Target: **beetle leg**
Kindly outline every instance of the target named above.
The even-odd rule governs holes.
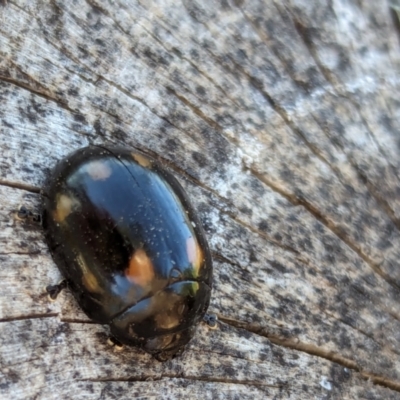
[[[158,361],[163,362],[167,361],[171,359],[171,356],[167,354],[163,353],[165,352],[161,352],[159,353],[153,354],[153,358],[154,358]]]
[[[208,314],[206,313],[203,318],[203,321],[212,329],[216,329],[217,327],[217,325],[218,319],[216,314]]]
[[[38,223],[40,224],[42,222],[42,218],[40,214],[32,212],[32,211],[28,209],[24,206],[21,206],[18,211],[17,210],[16,216],[18,219]]]
[[[115,346],[115,349],[118,350],[118,351],[123,349],[123,344],[118,340],[115,337],[111,336],[110,336],[107,341],[108,344],[112,346]]]
[[[67,282],[68,281],[64,280],[59,283],[60,284],[54,285],[50,285],[46,287],[46,292],[47,290],[49,300],[51,301],[55,301],[60,292],[67,287]]]
[[[185,346],[178,347],[180,348],[170,350],[162,351],[158,353],[153,353],[152,356],[157,360],[161,362],[163,362],[174,359],[175,358],[181,356],[185,349]]]

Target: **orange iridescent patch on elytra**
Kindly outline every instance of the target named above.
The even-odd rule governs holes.
[[[79,204],[78,200],[72,197],[63,194],[57,196],[56,207],[52,214],[54,221],[61,223],[70,215],[74,208],[75,208],[80,205]]]
[[[82,283],[89,292],[94,293],[101,293],[104,291],[103,290],[100,286],[98,281],[95,275],[89,270],[85,261],[82,255],[80,254],[76,257],[76,261],[79,265],[82,271]]]
[[[192,264],[194,271],[194,278],[198,277],[200,269],[204,259],[203,253],[196,240],[191,236],[186,241],[186,248],[189,262]]]
[[[176,313],[172,313],[170,314],[163,312],[165,313],[160,313],[155,316],[154,318],[157,328],[162,329],[170,329],[174,328],[179,325],[179,324],[181,320],[180,316]]]
[[[95,276],[92,273],[88,272],[82,276],[82,282],[86,289],[90,292],[98,292],[98,293],[102,291]]]
[[[105,180],[109,178],[111,176],[112,172],[111,168],[107,164],[106,162],[98,161],[94,161],[89,163],[86,167],[86,171],[92,179],[96,181],[101,180]]]
[[[165,291],[158,294],[156,301],[157,302],[155,306],[158,310],[163,310],[155,314],[153,318],[156,324],[157,328],[164,329],[171,329],[177,326],[180,322],[182,318],[181,314],[179,313],[180,307],[182,301],[182,297],[174,293],[168,293],[168,295]]]
[[[149,284],[153,279],[155,274],[154,271],[154,267],[151,260],[146,253],[144,249],[140,248],[133,253],[129,263],[129,267],[125,270],[125,274],[128,280],[132,282],[141,286],[145,286]]]
[[[148,168],[150,167],[152,163],[150,159],[149,159],[143,155],[136,153],[132,152],[131,154],[133,158],[137,163],[143,167]]]

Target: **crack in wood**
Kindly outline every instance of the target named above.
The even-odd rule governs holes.
[[[355,107],[360,118],[369,136],[373,141],[384,159],[389,160],[390,159],[376,138],[367,121],[362,114],[358,103],[354,99],[341,89],[334,74],[322,63],[316,50],[312,40],[305,31],[306,27],[287,6],[286,10],[291,17],[295,28],[299,36],[305,45],[319,70],[332,87],[337,94],[349,101]],[[362,182],[366,184],[367,188],[373,196],[383,208],[399,230],[400,230],[400,220],[395,217],[395,213],[390,207],[386,200],[378,193],[368,180],[366,175],[362,172],[354,160],[350,159],[341,145],[343,151],[346,155],[350,165],[354,168],[361,179]],[[395,168],[391,163],[390,165],[393,175],[398,178]],[[278,10],[281,12],[280,8],[276,5]]]
[[[360,374],[361,377],[366,380],[370,380],[375,384],[400,392],[400,382],[389,379],[363,370],[356,362],[337,353],[312,344],[302,342],[296,338],[288,338],[276,335],[271,335],[263,327],[250,326],[249,324],[236,320],[218,315],[218,321],[239,329],[243,329],[254,334],[267,338],[272,343],[276,345],[306,353],[313,356],[316,356],[341,365],[345,367],[353,370]]]
[[[241,6],[237,6],[241,13],[244,19],[259,39],[268,49],[272,51],[272,52],[280,63],[279,67],[285,72],[296,85],[296,87],[300,89],[305,92],[307,91],[304,88],[304,84],[302,85],[300,81],[294,75],[291,68],[289,66],[288,60],[284,59],[279,51],[279,46],[275,46],[271,40],[262,32],[260,30],[255,23],[246,13]],[[278,8],[274,1],[273,5]]]
[[[343,91],[338,83],[340,82],[333,72],[322,63],[316,50],[311,37],[310,37],[306,31],[306,27],[293,11],[290,7],[284,5],[283,7],[278,4],[274,1],[274,5],[283,18],[287,17],[289,15],[297,32],[299,37],[307,49],[315,64],[325,79],[336,93],[342,96],[347,100],[357,109],[358,115],[361,119],[369,135],[383,156],[387,159],[389,158],[377,140],[375,135],[369,126],[369,124],[362,114],[358,104],[347,92]],[[260,36],[260,40],[263,40],[262,36],[258,31],[257,27],[253,27]],[[283,8],[284,8],[288,15],[283,15]],[[294,82],[297,81],[291,77]],[[279,56],[279,52],[275,55]],[[286,64],[283,60],[284,66]]]
[[[183,56],[179,50],[174,47],[170,49],[166,47],[164,43],[154,34],[149,30],[144,25],[139,22],[138,24],[141,26],[144,31],[168,53],[172,53],[180,59],[188,63],[210,82],[228,98],[238,107],[241,107],[235,100],[231,98],[227,92],[212,78],[202,70],[188,58]],[[112,20],[122,33],[131,38],[133,36],[124,29],[109,11],[98,5],[95,1],[91,0],[84,0],[93,7],[97,9]],[[180,40],[173,33],[173,32],[164,27],[163,27],[167,32],[177,40]]]
[[[350,159],[350,163],[353,167],[360,178],[363,181],[369,192],[374,198],[381,207],[381,208],[386,214],[393,223],[397,230],[400,231],[400,219],[396,216],[395,212],[392,208],[387,200],[380,194],[379,190],[376,189],[375,185],[371,183],[367,176],[360,168],[355,162]]]
[[[400,383],[384,377],[364,371],[352,360],[318,346],[302,342],[297,339],[289,338],[270,334],[261,327],[251,326],[247,323],[218,315],[219,321],[238,329],[242,329],[268,339],[272,343],[279,346],[299,351],[331,361],[358,372],[363,379],[370,380],[375,384],[383,386],[396,391],[400,391]],[[189,376],[163,374],[162,376],[156,377],[123,377],[91,378],[81,379],[77,381],[104,382],[118,382],[151,381],[161,380],[165,378],[179,378],[193,380],[231,384],[238,384],[254,386],[261,386],[278,388],[282,389],[287,387],[287,383],[280,385],[271,385],[258,383],[251,381],[237,380],[222,378],[215,379],[206,377],[202,378]],[[41,314],[11,317],[0,319],[0,322],[8,322],[33,319],[53,318],[60,315],[57,313],[49,313],[45,314]],[[61,319],[60,322],[67,323],[98,324],[92,321],[68,319]]]
[[[278,193],[287,200],[294,206],[301,206],[305,209],[327,228],[362,259],[370,266],[370,268],[388,283],[396,289],[400,289],[400,284],[393,279],[386,273],[382,271],[378,263],[374,262],[368,255],[363,252],[359,245],[352,241],[350,237],[346,234],[340,226],[336,225],[336,223],[327,217],[314,205],[305,199],[295,195],[276,185],[263,174],[260,173],[251,167],[246,167],[251,173],[272,190]]]
[[[187,62],[203,76],[210,82],[228,99],[238,108],[239,108],[240,110],[241,106],[235,99],[231,97],[229,93],[224,90],[221,85],[220,85],[210,76],[205,72],[203,71],[195,64],[189,59],[186,57],[180,54],[175,51],[174,54],[177,54],[179,58]]]
[[[33,18],[35,18],[35,16],[27,10],[26,9],[22,7],[18,4],[11,0],[8,0],[9,3],[14,7],[26,14]]]
[[[95,1],[93,0],[85,0],[86,3],[90,5],[93,9],[94,10],[101,13],[109,18],[113,21],[115,25],[122,33],[127,34],[125,30],[123,28],[113,17],[110,12]],[[68,9],[69,14],[71,14],[69,11]]]
[[[64,323],[77,324],[90,324],[99,325],[99,323],[92,320],[87,319],[83,319],[65,318],[61,317],[60,320],[60,321]]]
[[[257,78],[248,73],[244,68],[239,65],[233,60],[231,58],[231,62],[235,64],[235,65],[248,80],[251,86],[259,92],[264,98],[275,112],[281,117],[283,121],[290,129],[305,145],[317,159],[318,159],[331,170],[334,175],[340,180],[338,176],[337,171],[323,155],[321,150],[314,144],[310,142],[300,128],[296,126],[289,116],[286,110],[265,90],[262,82]]]
[[[6,180],[0,179],[0,186],[4,186],[21,190],[24,190],[32,193],[39,194],[40,194],[41,190],[41,189],[35,186],[19,182],[15,182]]]
[[[369,136],[375,145],[378,149],[382,157],[387,161],[392,173],[394,177],[396,177],[398,182],[400,181],[399,178],[397,168],[391,163],[390,158],[381,145],[377,139],[375,133],[370,127],[368,122],[363,115],[360,108],[359,104],[350,96],[346,92],[341,94],[355,107],[362,122]]]
[[[308,50],[316,65],[326,80],[337,93],[350,101],[353,106],[357,109],[358,114],[362,121],[369,135],[379,149],[380,152],[385,159],[390,159],[382,148],[369,127],[367,122],[363,116],[357,103],[350,97],[342,93],[330,70],[325,67],[320,60],[311,40],[304,32],[305,27],[292,11],[286,7],[286,10],[291,17],[296,31]],[[257,85],[253,85],[267,100],[276,112],[280,115],[295,134],[300,137],[313,154],[329,167],[342,184],[344,184],[342,175],[338,168],[335,167],[323,156],[321,151],[305,137],[301,130],[294,125],[288,117],[287,112],[267,93]],[[399,231],[400,229],[400,219],[396,217],[395,213],[386,200],[375,188],[370,182],[367,177],[353,160],[349,158],[342,147],[342,149],[349,163],[354,169],[361,182],[365,185],[368,191],[374,198],[394,224]],[[246,14],[240,6],[239,8],[243,16],[250,25],[261,41],[268,45],[268,43],[250,18]],[[254,82],[254,78],[238,65],[242,73],[246,75],[251,83]],[[282,63],[283,67],[287,65],[281,58],[279,53],[273,46],[272,48],[274,53]],[[283,19],[285,17],[281,8],[275,2],[274,4]],[[394,167],[390,164],[393,175],[397,177]],[[293,81],[297,82],[288,70],[285,69]],[[325,131],[318,121],[314,118],[322,130]],[[234,60],[231,61],[236,64]]]
[[[328,167],[338,179],[341,184],[345,185],[343,176],[339,169],[333,166],[322,154],[321,150],[307,139],[300,129],[295,126],[291,121],[284,108],[283,108],[266,92],[262,88],[262,83],[248,73],[239,65],[235,61],[231,59],[231,62],[236,65],[247,78],[254,88],[262,94],[274,110],[276,112],[280,115],[283,120],[311,151],[314,155]],[[348,155],[343,151],[349,164],[355,171],[359,179],[366,187],[368,191],[374,198],[382,209],[393,223],[398,230],[400,230],[400,219],[396,217],[394,210],[390,206],[388,202],[384,199],[370,182],[365,174],[364,174],[353,160],[349,159]],[[231,72],[212,52],[208,51],[213,57],[226,71]],[[327,133],[313,115],[314,120],[325,134]],[[345,96],[344,97],[354,104],[353,100]],[[359,111],[360,116],[363,120],[365,125],[366,123]],[[396,177],[397,177],[396,171],[392,171]],[[391,164],[392,170],[394,168]],[[384,153],[383,155],[388,158]]]
[[[243,271],[247,272],[247,273],[251,274],[250,270],[244,266],[243,266],[238,263],[231,260],[219,253],[217,253],[213,251],[211,251],[213,261],[218,261],[221,263],[226,263],[234,267],[236,267]],[[253,279],[251,279],[246,276],[243,276],[240,278],[247,282],[253,286],[255,286],[262,290],[264,288],[260,284]]]
[[[381,347],[383,346],[378,342],[375,339],[372,335],[356,327],[345,321],[341,318],[339,318],[334,315],[326,310],[323,310],[323,313],[329,317],[337,321],[342,324],[347,326],[353,330],[357,331],[358,332],[362,335],[367,337],[371,340],[377,344]]]
[[[167,117],[160,115],[141,98],[132,94],[127,90],[121,86],[110,80],[101,74],[97,74],[98,77],[95,82],[89,82],[92,83],[96,83],[101,80],[102,80],[112,87],[116,89],[125,95],[132,100],[136,101],[141,104],[145,107],[154,115],[187,136],[191,137],[191,139],[195,141],[187,132],[176,125],[167,118]],[[80,65],[95,75],[95,72],[75,58],[71,53],[64,48],[60,48],[46,37],[46,41],[76,64]],[[124,121],[119,116],[112,114],[106,110],[98,108],[101,111],[110,115],[118,120]],[[78,76],[82,78],[81,74],[75,73]],[[128,123],[128,120],[123,122]]]
[[[154,109],[149,106],[142,98],[133,95],[128,91],[100,74],[99,79],[102,79],[110,85],[116,88],[129,97],[139,102],[152,112],[155,115],[186,135],[190,136],[187,131],[184,131],[164,116],[157,114]],[[187,106],[197,115],[201,118],[213,128],[222,131],[224,130],[219,124],[207,116],[197,107],[191,103],[185,98],[177,93],[175,90],[170,87],[166,87],[166,90],[170,93],[175,95],[181,102]],[[113,18],[109,12],[93,1],[89,0],[85,0],[88,4],[97,9],[113,21],[122,33],[131,38],[131,35],[123,29],[117,21]],[[144,27],[142,28],[167,51],[169,51],[155,35],[154,35]],[[200,72],[201,72],[191,61],[184,57],[178,55],[181,59],[186,61]],[[212,80],[203,73],[202,74],[209,80]],[[219,89],[225,94],[222,88]],[[196,141],[192,136],[191,138]],[[140,58],[139,54],[137,58]],[[235,141],[234,138],[231,139]]]
[[[110,80],[102,75],[100,75],[101,79],[108,83],[111,86],[115,88],[125,95],[129,98],[133,100],[138,102],[148,109],[151,113],[160,119],[166,122],[173,127],[187,136],[190,136],[185,131],[177,126],[166,117],[162,115],[160,115],[141,98],[137,96],[134,95],[124,88],[116,83]]]
[[[242,380],[223,378],[217,378],[212,376],[208,377],[201,377],[182,374],[163,374],[159,376],[147,377],[140,376],[132,377],[106,377],[90,378],[80,379],[77,381],[86,382],[143,382],[160,381],[166,379],[180,379],[210,383],[210,382],[228,384],[244,385],[248,386],[261,387],[267,387],[280,389],[289,388],[289,386],[286,382],[281,385],[274,385],[261,383],[248,380]]]
[[[399,45],[400,43],[400,10],[398,9],[398,5],[396,8],[392,5],[389,12],[392,20],[393,26],[399,40]],[[394,1],[393,4],[396,4]]]
[[[297,256],[301,255],[300,254],[300,252],[296,249],[290,246],[279,241],[258,229],[236,217],[236,216],[231,213],[221,210],[221,213],[227,215],[233,220],[242,226],[258,236],[279,247]]]
[[[114,82],[108,79],[104,75],[98,74],[96,80],[90,80],[86,78],[81,74],[77,72],[69,70],[68,68],[64,68],[68,71],[72,73],[77,76],[83,80],[92,84],[95,84],[101,80],[105,82],[118,90],[129,98],[138,102],[144,106],[153,114],[187,136],[191,137],[191,139],[195,141],[195,139],[188,134],[188,132],[182,129],[176,125],[166,117],[161,115],[157,114],[154,109],[149,106],[143,99],[137,96],[132,95],[129,91],[118,85]],[[45,36],[45,40],[56,49],[66,56],[72,61],[78,65],[82,65],[86,69],[95,75],[95,72],[85,65],[81,63],[68,51],[64,48],[60,48],[52,42]],[[36,92],[28,86],[24,87],[22,83],[19,86],[16,81],[12,82],[8,80],[10,83],[14,83],[15,85],[30,91],[33,93],[50,100],[54,101],[58,104],[62,106],[63,104],[57,99],[49,97],[46,97],[46,95],[41,95],[41,92]],[[97,109],[118,120],[124,121],[125,123],[129,122],[121,119],[118,115],[110,113],[108,110],[102,109],[97,107]],[[74,114],[73,110],[66,106],[67,107],[63,107]],[[0,76],[0,80],[7,80],[2,77]],[[36,22],[41,26],[40,20]]]
[[[393,223],[396,229],[400,231],[400,219],[396,217],[394,210],[390,206],[386,200],[369,180],[366,174],[362,171],[354,160],[346,152],[343,145],[339,142],[335,141],[332,141],[328,131],[312,113],[311,114],[312,118],[319,127],[321,131],[337,150],[341,152],[346,159],[348,163],[348,165],[352,167],[355,172],[358,179],[366,188],[369,194],[376,200],[377,204]],[[346,186],[345,181],[340,170],[332,165],[330,165],[332,169],[336,171],[336,175],[343,186]]]
[[[128,97],[140,103],[147,108],[150,112],[176,129],[181,132],[188,136],[190,136],[187,131],[183,130],[168,119],[164,116],[160,115],[152,108],[141,98],[137,96],[132,95],[130,92],[114,82],[110,80],[101,74],[97,74],[98,76],[95,82],[85,78],[80,74],[73,72],[82,79],[91,83],[97,83],[100,79],[104,81],[124,94]],[[83,64],[72,55],[64,48],[60,48],[52,42],[45,36],[46,41],[75,63],[82,66],[95,75],[96,75],[94,71],[90,68]],[[123,33],[128,36],[130,36],[106,10],[98,5],[94,1],[88,0],[84,0],[94,8],[96,8],[101,12],[112,20],[120,30]],[[208,118],[204,115],[204,120],[209,124]],[[119,116],[111,115],[119,120],[121,120]],[[183,103],[183,100],[175,93],[176,97],[179,98]],[[42,26],[41,22],[36,19],[39,25]],[[166,86],[166,90],[168,91],[171,89]],[[106,110],[100,110],[109,114]],[[214,124],[218,124],[216,122],[211,120]],[[192,137],[191,137],[194,141],[196,140]],[[69,15],[71,13],[68,11]],[[196,107],[192,105],[192,107]]]
[[[180,59],[186,62],[203,76],[217,88],[220,92],[234,104],[239,108],[242,106],[233,98],[230,95],[225,89],[208,74],[204,71],[197,65],[188,58],[183,55],[180,50],[175,47],[168,48],[157,36],[147,29],[144,25],[139,22],[138,25],[140,25],[143,29],[147,33],[168,53],[172,53]],[[175,35],[173,31],[167,28],[164,23],[164,19],[160,19],[161,22],[160,25],[167,33],[173,37],[176,41],[181,42],[180,37]],[[126,35],[132,37],[130,34],[121,28]],[[119,23],[114,20],[115,19],[110,16],[116,23]],[[191,94],[196,95],[195,92]]]
[[[13,78],[2,75],[0,75],[0,81],[3,81],[14,85],[30,92],[48,101],[50,101],[56,103],[57,105],[70,112],[73,113],[73,111],[67,104],[63,102],[59,99],[52,97],[46,93],[34,88],[26,83]],[[30,77],[28,77],[28,79],[37,84],[39,84]],[[21,71],[21,73],[22,73],[27,76],[27,74]]]
[[[25,364],[29,363],[33,363],[35,361],[41,360],[41,357],[33,357],[35,358],[31,358],[21,361],[19,361],[13,364],[7,364],[5,368],[9,369],[10,368],[15,368],[16,366]],[[2,368],[0,370],[4,370],[3,365],[5,364],[1,365]]]
[[[3,323],[17,321],[35,319],[53,318],[58,317],[59,313],[42,313],[40,314],[32,314],[16,316],[12,316],[4,318],[0,318],[0,323]]]
[[[292,132],[296,134],[301,140],[317,158],[327,166],[338,179],[341,184],[346,185],[343,181],[343,177],[339,169],[335,167],[322,155],[322,151],[316,146],[308,140],[300,129],[296,127],[287,114],[286,110],[282,107],[274,100],[272,96],[267,93],[263,88],[263,84],[259,80],[248,73],[239,65],[235,61],[230,58],[230,60],[241,72],[247,78],[249,82],[267,101],[270,105],[273,110],[279,115]],[[224,64],[219,61],[219,63],[223,68],[229,72],[232,72]],[[210,52],[209,53],[217,60],[219,59]],[[230,138],[225,135],[223,136],[230,140]],[[233,143],[237,144],[236,139]]]
[[[192,110],[194,114],[195,114],[203,120],[212,128],[221,132],[225,131],[224,130],[223,127],[211,118],[206,115],[196,106],[183,96],[179,94],[171,87],[166,87],[167,91],[178,99],[185,105]]]
[[[388,346],[377,341],[372,335],[357,327],[345,321],[341,318],[339,318],[335,316],[331,313],[325,310],[322,312],[329,317],[337,321],[342,324],[347,326],[352,329],[367,337],[378,345],[380,348],[389,350],[389,352],[393,352],[398,355],[400,355],[400,350],[396,348],[391,348]]]

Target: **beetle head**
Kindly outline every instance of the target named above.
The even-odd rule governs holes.
[[[202,319],[208,307],[211,290],[207,284],[193,281],[184,281],[175,283],[140,301],[112,320],[110,325],[112,334],[123,343],[142,347],[147,352],[154,355],[159,360],[171,359],[180,353],[192,337],[195,331],[195,327]]]

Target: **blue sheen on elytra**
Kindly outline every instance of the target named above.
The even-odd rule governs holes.
[[[204,314],[208,306],[211,288],[212,270],[211,258],[201,224],[181,186],[175,178],[153,159],[138,152],[94,146],[81,149],[62,160],[56,167],[45,190],[43,213],[46,238],[53,256],[84,312],[97,322],[110,324],[114,335],[123,342],[139,346],[152,353],[175,352],[189,340],[194,331],[193,327]],[[147,313],[136,314],[147,304]],[[195,282],[197,290],[189,290]],[[143,320],[138,322],[139,314],[143,316]],[[121,321],[128,321],[125,326]]]

